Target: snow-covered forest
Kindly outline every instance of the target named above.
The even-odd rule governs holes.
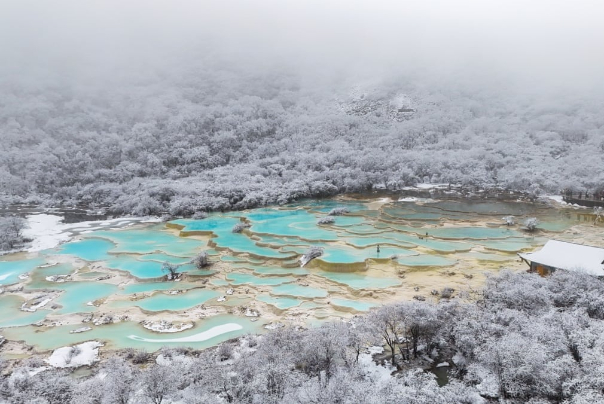
[[[158,21],[127,7],[123,15],[142,20],[141,26],[107,17],[101,11],[91,21],[89,11],[73,5],[69,12],[82,17],[91,33],[79,42],[68,29],[83,29],[68,14],[60,15],[60,6],[47,9],[58,21],[45,21],[48,38],[31,38],[25,28],[45,17],[43,7],[17,15],[34,14],[16,29],[16,13],[6,10],[5,38],[20,37],[24,48],[9,47],[0,70],[0,196],[2,203],[77,204],[109,207],[116,213],[144,214],[165,211],[184,215],[201,210],[237,209],[345,192],[362,192],[376,188],[394,190],[420,182],[438,182],[539,192],[556,192],[569,187],[591,191],[604,183],[604,115],[604,98],[600,86],[575,85],[567,79],[574,75],[577,82],[590,76],[581,72],[583,59],[558,60],[548,71],[566,73],[544,80],[542,72],[521,81],[504,69],[486,69],[481,64],[463,70],[452,56],[444,63],[429,52],[420,60],[412,41],[398,42],[377,28],[357,50],[345,50],[343,44],[358,39],[352,25],[319,26],[301,39],[278,25],[285,35],[262,35],[262,10],[249,10],[252,27],[239,34],[221,32],[209,21],[192,22],[173,10],[164,10],[171,24],[178,17],[186,33],[153,30]],[[444,54],[454,53],[447,46],[461,46],[439,37],[441,44],[433,43]],[[349,37],[335,43],[335,31],[346,28]],[[412,37],[418,33],[405,25],[400,34]],[[375,54],[380,47],[393,46],[391,54]],[[537,68],[523,59],[522,72]],[[275,13],[284,12],[275,4],[270,5]],[[483,52],[497,53],[483,44]],[[400,21],[412,18],[401,13]],[[142,42],[134,33],[152,42]]]
[[[363,317],[355,317],[348,322],[337,322],[306,330],[278,329],[261,336],[248,336],[226,342],[212,350],[162,349],[156,356],[141,351],[127,350],[93,367],[89,376],[77,380],[65,370],[51,370],[41,357],[2,363],[0,397],[10,403],[153,403],[169,402],[192,403],[407,403],[414,404],[485,403],[498,399],[510,403],[595,403],[604,401],[604,369],[601,358],[604,353],[604,285],[592,277],[576,273],[560,272],[546,279],[534,274],[504,272],[490,278],[483,292],[469,292],[475,304],[441,298],[440,302],[407,302],[376,309]],[[430,369],[448,369],[448,382],[440,387]]]
[[[33,88],[13,80],[1,82],[0,123],[0,182],[4,201],[61,204],[85,203],[94,206],[109,206],[116,212],[146,214],[169,210],[173,214],[190,214],[198,210],[237,209],[345,192],[364,192],[380,186],[392,190],[420,182],[440,182],[538,192],[556,192],[567,187],[592,190],[604,182],[604,120],[602,99],[545,100],[517,94],[500,94],[478,89],[418,85],[422,78],[406,77],[364,88],[309,88],[297,76],[280,72],[247,73],[241,69],[218,69],[210,64],[201,70],[177,72],[158,83],[156,78],[142,79],[135,87],[124,85],[110,91],[98,88],[75,88],[51,82]]]

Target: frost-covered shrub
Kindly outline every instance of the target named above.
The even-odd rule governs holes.
[[[447,299],[451,298],[454,292],[454,289],[449,287],[444,287],[440,293],[441,297]]]
[[[151,354],[144,350],[138,350],[133,353],[132,359],[132,363],[137,364],[142,364],[146,363],[152,358]]]
[[[349,209],[345,207],[335,207],[337,208],[333,208],[328,214],[330,216],[338,216],[343,215],[347,213],[350,213]]]
[[[233,354],[233,348],[230,344],[226,343],[223,343],[219,345],[217,352],[218,357],[220,361],[224,361],[232,358]]]
[[[162,265],[162,269],[161,267],[162,272],[167,272],[166,276],[168,280],[173,280],[177,279],[179,275],[177,271],[178,271],[179,265],[172,264],[168,262],[164,262]]]
[[[205,211],[197,211],[193,214],[192,218],[196,220],[200,220],[205,219],[209,216],[208,215]]]
[[[245,229],[251,227],[251,225],[247,223],[241,222],[236,224],[235,224],[232,229],[232,232],[235,233],[240,233]]]
[[[208,253],[204,251],[202,251],[194,258],[192,262],[197,268],[201,269],[209,265],[210,265]]]
[[[247,338],[248,347],[250,348],[254,348],[255,347],[258,345],[258,339],[257,337],[253,335],[249,335]]]
[[[317,222],[318,225],[326,225],[335,223],[335,218],[330,216],[327,216],[320,218]]]
[[[539,220],[535,217],[530,217],[532,218],[527,218],[524,223],[528,231],[532,232],[536,230],[539,223]]]
[[[515,224],[515,217],[510,215],[511,216],[506,216],[501,219],[506,223],[506,225],[511,226]]]

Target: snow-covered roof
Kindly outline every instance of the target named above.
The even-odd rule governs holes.
[[[604,276],[604,248],[583,245],[554,240],[549,240],[540,251],[529,253],[518,253],[520,257],[528,261],[559,269],[580,272],[595,276]]]

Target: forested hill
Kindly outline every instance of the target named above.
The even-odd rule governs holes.
[[[604,184],[604,101],[600,98],[536,97],[516,91],[501,91],[463,83],[445,85],[418,75],[359,82],[349,80],[315,83],[303,75],[280,69],[246,70],[243,66],[217,67],[210,63],[160,72],[141,72],[135,79],[115,77],[109,82],[72,81],[61,78],[20,79],[17,75],[3,77],[0,86],[0,190],[2,203],[29,202],[47,204],[85,203],[91,206],[110,206],[115,213],[147,214],[168,211],[173,214],[190,214],[198,210],[237,209],[307,197],[369,190],[379,185],[392,190],[419,182],[443,182],[503,187],[534,192],[555,192],[570,186],[589,189]]]

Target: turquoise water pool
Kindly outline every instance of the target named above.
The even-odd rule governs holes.
[[[68,275],[73,273],[76,268],[72,265],[68,263],[59,263],[54,265],[41,267],[37,267],[30,275],[30,281],[26,284],[26,289],[40,289],[53,288],[56,282],[50,282],[45,279],[48,277],[59,275]]]
[[[451,266],[457,263],[457,259],[433,255],[421,254],[421,255],[405,257],[398,257],[397,262],[402,265],[414,267],[440,267]]]
[[[365,248],[358,248],[335,245],[326,247],[322,256],[318,258],[322,261],[330,263],[346,264],[364,262],[369,259],[387,259],[394,255],[399,256],[409,256],[417,254],[417,252],[401,248],[384,245],[380,246],[380,252],[377,251],[377,247]]]
[[[294,307],[298,306],[304,301],[294,298],[281,296],[277,296],[257,295],[256,300],[272,305],[282,310],[288,309]]]
[[[507,228],[474,227],[452,227],[450,228],[440,228],[432,229],[429,233],[430,235],[438,238],[451,239],[478,239],[482,240],[495,239],[502,239],[512,237],[517,237],[522,235],[518,231]]]
[[[177,290],[190,289],[196,287],[195,283],[175,282],[166,281],[164,282],[154,282],[136,283],[130,284],[124,287],[119,293],[128,295],[131,294],[144,293],[156,291],[173,290]]]
[[[0,285],[9,285],[20,281],[19,276],[34,271],[39,266],[44,264],[47,261],[41,257],[22,260],[6,260],[0,261]]]
[[[326,290],[312,287],[308,286],[303,286],[296,284],[284,284],[272,288],[270,293],[275,296],[290,296],[306,298],[319,298],[326,297],[328,293]]]
[[[0,327],[15,327],[33,324],[44,319],[50,312],[44,309],[39,309],[35,312],[28,312],[20,310],[21,305],[26,301],[18,296],[10,295],[2,295],[0,298]]]
[[[233,285],[252,284],[250,285],[272,286],[295,281],[296,278],[285,276],[272,277],[264,276],[256,276],[251,274],[241,273],[229,273],[227,276],[227,280]]]
[[[72,255],[87,261],[102,261],[111,258],[108,252],[115,249],[116,245],[107,240],[99,238],[90,238],[80,241],[72,242],[65,244],[59,249],[59,253]]]
[[[75,313],[105,313],[131,307],[140,307],[150,319],[165,315],[164,311],[178,312],[185,317],[189,309],[202,304],[212,310],[240,313],[242,307],[254,307],[254,303],[273,306],[273,314],[287,316],[287,310],[309,310],[308,322],[323,321],[332,316],[346,317],[347,313],[368,310],[379,303],[371,301],[372,293],[395,293],[406,281],[401,272],[438,271],[449,266],[463,271],[464,265],[482,265],[491,269],[516,260],[516,251],[534,249],[554,237],[569,237],[564,231],[574,224],[574,216],[535,205],[520,203],[437,201],[425,203],[397,202],[373,208],[364,201],[307,200],[285,206],[211,215],[203,220],[180,219],[167,223],[139,225],[135,228],[94,230],[62,246],[35,254],[10,255],[0,258],[0,284],[8,291],[0,296],[0,324],[5,335],[49,346],[63,338],[65,342],[98,338],[109,341],[110,346],[130,346],[157,349],[158,345],[187,344],[198,347],[260,328],[262,317],[255,323],[241,316],[217,316],[223,320],[197,321],[195,329],[173,335],[161,335],[144,330],[137,324],[127,322],[94,328],[89,333],[64,335],[72,327],[28,327],[52,314],[53,321]],[[10,288],[15,284],[30,299],[43,290],[61,291],[60,296],[33,314],[19,310],[24,299]],[[503,227],[501,217],[509,214],[516,215],[518,224],[528,215],[537,216],[541,222],[538,233],[532,235],[522,230],[522,225]],[[178,272],[186,273],[180,282],[166,282],[161,268],[164,261],[179,266]],[[323,247],[324,254],[303,269],[297,260],[311,246]],[[317,225],[317,220],[336,207],[347,207],[351,213],[335,217],[335,223],[327,226]],[[213,265],[199,270],[188,262],[201,251],[209,251]],[[58,283],[46,281],[47,276],[73,274],[72,281]],[[243,221],[252,225],[241,233],[232,233],[233,226]],[[231,323],[220,336],[213,336],[212,328]],[[61,263],[43,268],[39,266],[56,261]],[[226,301],[218,302],[218,296],[228,295]],[[190,233],[198,231],[206,235],[202,238]],[[234,295],[226,294],[229,288],[234,288]],[[30,277],[18,277],[28,272]]]
[[[400,279],[394,277],[394,273],[391,277],[385,277],[369,276],[363,273],[346,273],[322,271],[317,271],[316,275],[327,279],[336,283],[345,285],[354,289],[382,289],[401,285],[402,283]]]
[[[348,308],[361,312],[370,310],[371,308],[379,306],[377,303],[370,303],[361,301],[342,299],[331,299],[331,304],[337,306]]]
[[[185,310],[207,302],[211,299],[217,298],[221,294],[218,292],[213,290],[203,289],[195,289],[178,294],[169,294],[161,292],[157,293],[151,297],[135,301],[133,304],[144,310],[151,311],[176,311]]]
[[[99,326],[92,326],[92,331],[72,334],[68,332],[81,327],[81,325],[74,325],[43,328],[29,326],[4,330],[2,335],[12,340],[21,340],[30,345],[34,345],[41,350],[50,350],[91,340],[98,340],[106,343],[105,349],[121,349],[130,347],[138,349],[144,349],[151,352],[156,351],[165,346],[173,347],[188,346],[198,349],[202,349],[213,346],[228,339],[251,333],[263,333],[262,322],[251,322],[248,318],[229,315],[221,315],[196,321],[196,327],[176,334],[160,334],[152,332],[133,322],[123,322]],[[215,328],[235,323],[238,327],[227,328],[224,333]],[[169,341],[169,340],[188,338],[188,341]],[[213,333],[203,335],[203,333],[214,329]]]
[[[93,312],[99,309],[94,306],[88,305],[88,302],[93,302],[99,299],[105,298],[117,292],[118,290],[117,286],[109,284],[97,282],[68,282],[64,283],[57,283],[54,289],[63,291],[59,297],[52,302],[64,306],[55,312],[59,314],[84,313]]]

